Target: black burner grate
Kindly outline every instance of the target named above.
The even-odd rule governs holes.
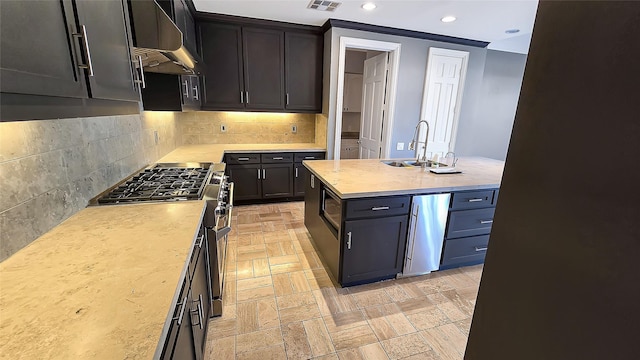
[[[129,179],[98,200],[99,204],[109,204],[133,202],[154,201],[173,201],[199,199],[201,196],[209,170],[208,168],[184,168],[156,167],[155,168],[147,169]]]

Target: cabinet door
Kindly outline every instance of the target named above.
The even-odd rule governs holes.
[[[289,163],[290,164],[262,164],[263,171],[262,190],[263,198],[289,197],[293,196],[293,164]]]
[[[305,181],[306,175],[308,171],[302,163],[294,163],[294,196],[298,197],[299,196],[305,196]]]
[[[260,199],[262,196],[262,170],[260,164],[249,164],[245,165],[233,165],[227,166],[229,178],[235,184],[234,193],[234,200],[243,200]]]
[[[312,111],[321,112],[323,47],[323,39],[322,35],[316,34],[294,33],[288,31],[285,35],[285,55],[286,105],[286,109],[291,110]]]
[[[199,26],[201,41],[200,53],[203,60],[205,76],[203,80],[204,99],[202,105],[202,109],[217,110],[244,109],[244,82],[242,64],[242,38],[240,26],[201,22]]]
[[[406,240],[408,216],[395,216],[391,217],[377,218],[345,221],[343,236],[343,252],[341,264],[341,285],[346,286],[388,278],[393,278],[402,270]]]
[[[191,290],[189,293],[182,301],[187,301],[186,308],[181,319],[175,344],[170,359],[184,359],[186,360],[197,359],[194,344],[193,333],[189,306],[191,294]]]
[[[73,39],[73,33],[77,33],[71,1],[0,1],[0,32],[1,36],[0,69],[0,91],[4,93],[13,93],[82,98],[87,97],[83,71],[79,69],[76,59],[80,59],[78,41]]]
[[[207,274],[207,251],[202,248],[199,253],[191,286],[191,306],[190,312],[193,335],[193,341],[197,359],[203,359],[204,348],[206,340],[205,338],[209,315],[210,304],[208,279]],[[204,246],[204,242],[202,242],[202,247]]]
[[[91,97],[94,98],[116,100],[136,101],[140,98],[134,80],[134,68],[130,51],[131,44],[128,17],[128,11],[123,1],[104,1],[76,0],[79,24],[86,26],[86,42],[90,55],[90,61],[94,76],[88,75]]]
[[[284,49],[284,32],[276,30],[253,28],[244,27],[242,30],[245,85],[245,108],[250,109],[267,109],[280,110],[284,109],[284,63],[283,59]]]
[[[362,98],[363,74],[350,74],[345,74],[344,98],[343,111],[346,112],[361,112],[362,106]]]

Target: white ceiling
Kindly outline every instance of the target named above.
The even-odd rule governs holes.
[[[527,54],[538,2],[537,0],[409,0],[370,0],[378,6],[372,11],[366,11],[360,7],[366,0],[346,0],[333,12],[321,11],[308,9],[309,0],[193,0],[195,7],[199,11],[273,20],[294,23],[320,26],[329,18],[345,20],[465,38],[490,42],[488,48],[493,49]],[[439,20],[446,15],[453,15],[458,19],[451,23],[444,23]],[[517,34],[505,34],[507,29],[521,29]]]

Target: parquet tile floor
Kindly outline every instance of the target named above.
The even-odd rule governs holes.
[[[229,236],[223,316],[210,320],[205,359],[271,360],[324,359],[354,360],[361,359],[435,359],[439,360],[462,359],[464,353],[482,269],[482,265],[437,272],[426,275],[345,288],[333,284],[310,242],[310,236],[303,223],[304,202],[292,202],[266,205],[235,206],[232,221],[233,230]]]

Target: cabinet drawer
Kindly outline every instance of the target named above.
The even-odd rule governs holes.
[[[293,154],[291,153],[265,153],[261,154],[261,162],[264,163],[289,163],[293,162]]]
[[[481,236],[476,236],[460,239],[453,239],[445,241],[441,265],[444,266],[483,261],[487,250],[489,239],[489,235],[483,235]]]
[[[310,152],[308,153],[295,153],[294,158],[296,163],[297,162],[301,162],[304,160],[321,160],[325,159],[325,153],[323,152]]]
[[[231,153],[225,155],[225,159],[227,164],[251,164],[260,163],[260,154],[252,153]]]
[[[486,190],[482,191],[478,191],[460,192],[453,193],[451,207],[452,210],[466,209],[479,208],[492,206],[492,202],[494,193],[494,190]]]
[[[484,209],[480,209],[460,211],[453,211],[450,213],[449,222],[447,229],[447,238],[454,238],[471,236],[489,234],[491,229],[495,208],[486,208]]]
[[[409,210],[411,197],[407,196],[403,196],[401,197],[386,197],[366,199],[352,200],[346,201],[346,219],[356,218],[375,217],[398,215],[408,214]]]

